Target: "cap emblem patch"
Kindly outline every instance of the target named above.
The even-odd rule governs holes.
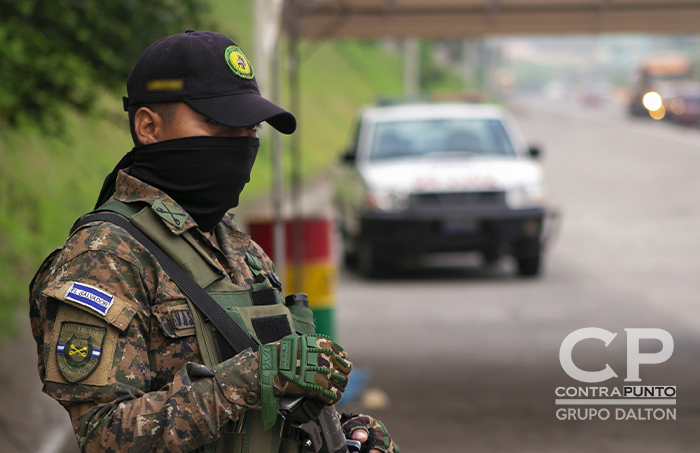
[[[235,74],[244,79],[252,79],[254,76],[254,71],[248,60],[240,48],[236,46],[228,46],[225,52],[225,58],[228,65]]]
[[[69,382],[77,382],[89,376],[95,369],[100,362],[102,345],[107,332],[106,328],[97,326],[68,322],[62,322],[56,352],[56,357],[58,368],[62,376]]]

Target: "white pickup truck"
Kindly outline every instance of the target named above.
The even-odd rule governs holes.
[[[543,222],[546,215],[542,168],[536,161],[540,150],[528,147],[511,115],[503,107],[481,104],[416,104],[368,108],[361,115],[354,141],[343,157],[341,168],[335,180],[334,198],[343,239],[346,262],[357,264],[360,273],[370,277],[379,274],[393,264],[410,262],[412,258],[431,253],[475,251],[482,252],[485,262],[492,262],[509,253],[517,260],[519,275],[536,276],[541,268]]]

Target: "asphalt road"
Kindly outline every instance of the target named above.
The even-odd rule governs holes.
[[[548,251],[544,276],[534,280],[514,278],[512,261],[504,260],[493,268],[457,267],[460,259],[433,258],[430,267],[380,281],[366,281],[342,270],[338,289],[339,337],[357,366],[369,369],[372,375],[367,386],[382,388],[392,401],[387,408],[374,411],[398,441],[402,452],[543,452],[630,452],[634,451],[677,452],[697,451],[700,440],[700,271],[700,177],[700,132],[657,122],[628,119],[619,105],[589,110],[567,103],[519,100],[512,108],[528,141],[541,145],[551,202],[563,212],[560,233]],[[627,385],[676,385],[676,420],[617,420],[613,408],[631,406],[609,406],[609,420],[557,420],[555,388],[592,386],[620,387]],[[674,353],[666,363],[640,366],[642,382],[626,383],[626,328],[657,328],[669,331],[675,342]],[[608,362],[619,377],[600,384],[579,383],[566,374],[559,363],[559,347],[567,334],[584,327],[600,327],[619,334],[607,349],[600,340],[585,340],[574,349],[574,362],[585,370],[601,370]],[[641,352],[652,353],[660,351],[660,341],[642,340]]]
[[[472,256],[432,259],[427,267],[384,280],[366,281],[344,270],[340,274],[337,297],[339,337],[357,367],[371,373],[366,386],[385,390],[391,402],[385,408],[370,410],[355,402],[343,410],[371,412],[384,422],[404,452],[483,452],[696,451],[700,438],[700,310],[698,305],[700,290],[700,200],[700,132],[655,122],[629,120],[617,106],[587,111],[572,104],[520,101],[512,107],[527,139],[542,146],[551,202],[564,213],[560,233],[549,249],[542,278],[525,280],[514,277],[514,264],[506,259],[486,270],[473,266]],[[600,385],[625,386],[625,328],[651,327],[667,330],[675,340],[674,354],[665,364],[641,365],[642,384],[677,386],[677,420],[614,420],[615,412],[607,421],[561,421],[556,418],[555,388],[585,386],[564,373],[558,359],[560,343],[570,332],[583,327],[601,327],[619,334],[607,349],[597,339],[584,341],[573,351],[576,364],[592,371],[610,364],[619,376]],[[0,351],[0,450],[4,452],[74,452],[68,420],[59,405],[40,393],[32,339],[26,334],[21,341],[5,342]],[[311,189],[308,206],[322,206],[323,185]],[[643,352],[658,352],[658,343],[642,343]]]

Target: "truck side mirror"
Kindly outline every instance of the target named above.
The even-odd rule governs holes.
[[[539,159],[541,156],[541,151],[539,147],[537,146],[530,146],[528,152],[529,150],[529,155],[534,159]]]
[[[356,161],[356,150],[352,148],[347,150],[343,153],[341,157],[340,162],[346,164],[354,164]]]

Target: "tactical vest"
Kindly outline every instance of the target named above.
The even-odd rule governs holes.
[[[250,288],[244,288],[233,283],[228,276],[211,258],[188,232],[177,235],[173,234],[148,204],[111,201],[97,210],[115,212],[125,217],[187,272],[256,342],[263,344],[276,341],[291,333],[310,334],[315,333],[311,309],[302,305],[286,306],[283,297],[262,273],[262,264],[249,250],[244,260],[257,280]],[[204,453],[249,453],[253,452],[296,453],[303,451],[299,435],[279,415],[275,426],[263,433],[261,410],[247,409],[237,422],[231,422],[222,429],[221,439],[198,450]],[[188,298],[188,304],[194,320],[197,340],[204,365],[210,367],[221,362],[217,348],[226,343]]]

